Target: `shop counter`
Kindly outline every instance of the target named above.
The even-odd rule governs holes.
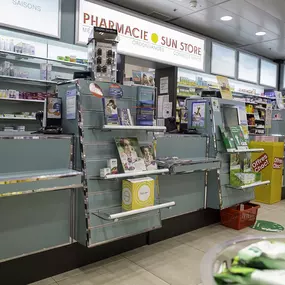
[[[2,133],[0,136],[0,149],[1,157],[0,176],[0,260],[2,261],[21,256],[71,243],[74,236],[74,229],[73,214],[75,191],[81,191],[82,186],[81,179],[81,173],[72,169],[72,161],[73,157],[72,152],[72,136],[58,135],[49,135],[17,134],[12,135]]]

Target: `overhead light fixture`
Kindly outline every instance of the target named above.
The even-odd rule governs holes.
[[[198,1],[196,0],[191,0],[190,3],[190,7],[195,8],[197,7]]]
[[[229,21],[233,19],[233,17],[229,16],[224,16],[220,18],[222,21]]]
[[[260,32],[258,32],[254,35],[258,36],[262,36],[266,35],[266,32],[262,31]]]

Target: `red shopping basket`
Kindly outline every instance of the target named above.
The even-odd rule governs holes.
[[[250,203],[245,203],[244,206],[244,210],[239,209],[242,207],[240,205],[234,206],[220,211],[221,217],[221,222],[224,226],[238,230],[244,229],[244,228],[252,226],[256,221],[258,210],[261,206],[256,204]]]

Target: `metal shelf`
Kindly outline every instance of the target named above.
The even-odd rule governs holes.
[[[11,55],[15,56],[16,61],[17,60],[26,59],[32,58],[30,59],[37,59],[45,61],[49,61],[56,62],[66,65],[72,66],[87,67],[87,64],[84,64],[75,62],[71,62],[55,59],[54,59],[43,57],[33,55],[17,53],[16,52],[0,50],[0,55]]]
[[[34,117],[1,117],[1,114],[0,116],[0,120],[36,120],[36,118]]]
[[[114,125],[104,125],[102,129],[103,130],[111,131],[114,130],[136,130],[149,131],[160,132],[164,132],[166,131],[166,127],[164,126],[132,126]]]
[[[82,174],[83,173],[74,170],[66,169],[57,169],[59,170],[49,171],[39,171],[12,173],[13,174],[6,173],[0,174],[0,185],[3,184],[10,184],[21,183],[39,181],[56,179],[61,178],[65,178],[77,176],[81,176]]]
[[[171,209],[172,207],[176,205],[177,204],[173,201],[171,202],[169,202],[152,206],[147,207],[139,209],[128,211],[124,211],[117,213],[114,214],[106,213],[102,211],[93,212],[92,214],[104,220],[112,220],[116,222],[120,219],[129,217],[140,214],[167,208]]]
[[[227,153],[244,153],[259,152],[264,152],[264,149],[262,148],[250,148],[252,149],[237,150],[239,149],[227,150]]]
[[[131,172],[115,174],[109,174],[105,176],[107,177],[101,177],[95,176],[89,178],[92,180],[102,180],[119,179],[124,178],[141,176],[152,175],[156,175],[169,173],[169,169],[159,169],[155,170],[147,171],[135,172]]]
[[[58,191],[63,190],[67,190],[74,189],[78,188],[78,189],[83,187],[83,185],[81,184],[70,184],[70,185],[54,187],[46,188],[35,189],[31,190],[27,190],[20,192],[12,192],[4,193],[0,194],[0,198],[2,198],[14,196],[25,195],[38,193],[47,192]]]
[[[54,81],[52,81],[44,80],[28,78],[15,77],[13,76],[0,75],[0,80],[4,80],[8,82],[18,83],[20,84],[24,84],[40,86],[56,85],[58,83]]]
[[[0,100],[8,101],[17,102],[26,102],[41,103],[45,103],[45,100],[39,100],[27,99],[23,99],[7,98],[0,98]]]
[[[229,188],[231,188],[235,189],[242,190],[250,188],[259,186],[266,185],[270,184],[270,181],[268,180],[266,181],[261,181],[250,184],[245,185],[241,186],[239,186],[225,185]]]

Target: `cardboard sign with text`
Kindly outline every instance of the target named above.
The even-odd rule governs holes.
[[[216,76],[218,83],[218,84],[220,88],[221,95],[223,99],[228,99],[232,100],[233,98],[229,82],[227,77],[221,76]]]
[[[283,166],[283,158],[275,157],[274,158],[273,169],[281,169]]]
[[[264,169],[270,165],[269,159],[267,154],[265,153],[263,154],[254,161],[252,163],[252,168],[254,172],[260,172]]]

